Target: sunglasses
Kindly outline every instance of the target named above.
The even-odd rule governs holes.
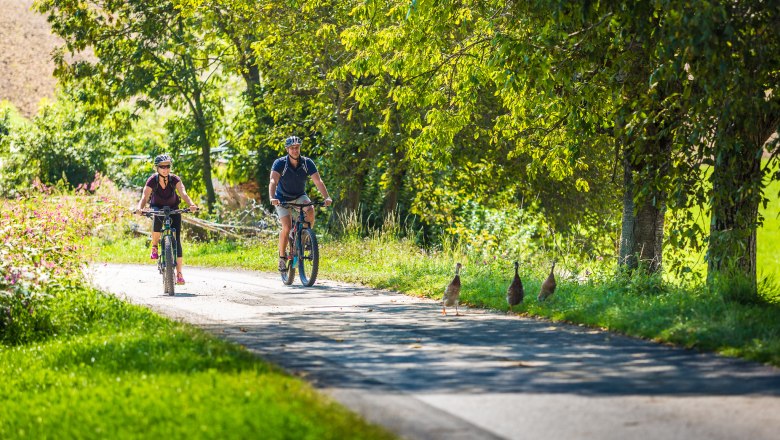
[[[171,168],[171,165],[158,165],[158,168],[164,169],[168,169]]]

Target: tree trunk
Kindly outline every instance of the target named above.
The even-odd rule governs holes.
[[[349,185],[346,192],[346,196],[340,204],[339,209],[346,212],[357,211],[360,205],[362,185],[364,178],[364,174],[353,176],[353,184]]]
[[[212,214],[216,201],[216,197],[212,179],[211,152],[211,143],[208,134],[209,130],[207,125],[199,91],[196,91],[193,95],[194,107],[194,116],[201,148],[202,172],[204,186],[206,190],[207,200],[207,211]]]
[[[723,141],[716,145],[715,164],[711,178],[713,191],[712,197],[710,235],[707,255],[708,269],[707,279],[711,286],[721,273],[729,278],[735,275],[746,278],[752,288],[752,296],[757,295],[757,243],[756,234],[759,223],[758,210],[763,197],[763,173],[761,163],[765,145],[777,131],[780,120],[780,111],[767,107],[746,111],[746,115],[734,117],[730,125],[724,129],[726,135],[718,137]],[[763,97],[765,92],[760,88],[754,94]],[[763,99],[757,101],[763,103]]]
[[[212,179],[212,168],[210,160],[211,146],[204,130],[201,134],[201,155],[203,162],[203,179],[206,190],[207,198],[207,209],[209,213],[213,213],[214,206],[216,202],[216,197]]]
[[[751,145],[742,140],[736,140],[729,150],[720,152],[711,177],[713,194],[712,195],[710,234],[707,256],[708,268],[708,280],[710,284],[720,272],[729,276],[738,274],[746,277],[756,290],[756,231],[758,224],[758,208],[762,198],[761,191],[761,156],[763,149],[763,141],[758,145]]]
[[[396,211],[397,211],[399,197],[402,187],[406,171],[403,164],[403,152],[401,152],[396,149],[396,156],[397,158],[392,165],[392,179],[384,198],[383,211],[384,217]]]
[[[383,214],[386,216],[397,211],[398,201],[403,177],[404,173],[398,172],[393,176],[393,180],[385,196],[383,206]]]
[[[655,183],[668,172],[668,158],[671,146],[670,140],[664,136],[643,145],[639,152],[625,148],[623,157],[624,179],[623,215],[619,254],[619,264],[631,270],[642,268],[650,274],[662,270],[662,257],[664,234],[664,217],[666,209],[666,195]],[[640,196],[647,187],[655,188]]]
[[[625,190],[623,204],[623,215],[619,254],[619,264],[633,270],[641,266],[651,273],[661,270],[662,264],[662,247],[664,235],[664,224],[665,204],[662,197],[645,197],[640,200],[639,206],[635,205],[634,199],[640,186],[636,185],[633,179],[633,167],[629,164],[625,164],[624,175]]]

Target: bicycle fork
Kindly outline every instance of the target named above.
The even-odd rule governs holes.
[[[298,259],[300,255],[300,239],[299,241],[300,233],[300,228],[298,224],[296,224],[296,228],[295,232],[293,236],[293,246],[296,252],[293,252],[293,267],[297,267],[298,263]]]

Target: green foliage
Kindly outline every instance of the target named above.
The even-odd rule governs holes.
[[[254,179],[264,188],[272,160],[282,153],[281,140],[292,132],[304,138],[304,154],[314,157],[336,200],[336,211],[359,212],[361,221],[374,228],[391,211],[423,232],[423,243],[436,243],[451,233],[469,242],[511,241],[511,223],[498,221],[499,212],[527,212],[523,219],[510,215],[520,236],[532,229],[536,246],[549,246],[547,236],[583,247],[583,254],[604,255],[615,251],[623,202],[626,227],[644,208],[668,210],[675,223],[663,243],[684,252],[709,245],[711,270],[734,259],[749,272],[753,258],[748,246],[760,218],[755,217],[769,173],[755,167],[764,141],[775,131],[780,118],[776,71],[780,42],[773,28],[780,13],[776,5],[753,0],[735,5],[720,2],[665,0],[649,3],[535,1],[408,2],[316,1],[179,0],[159,3],[58,0],[42,0],[37,5],[68,44],[58,55],[58,77],[88,90],[90,107],[106,111],[127,100],[140,109],[158,107],[164,142],[137,145],[139,149],[167,148],[178,156],[183,177],[214,206],[211,147],[224,138],[226,164],[213,173],[228,183]],[[714,213],[714,234],[689,215],[693,207]],[[76,53],[90,48],[96,59],[66,62],[65,52]],[[645,243],[631,243],[622,253],[633,256]],[[714,166],[708,182],[697,171],[706,164]]]
[[[755,251],[751,249],[760,220],[758,206],[767,201],[761,196],[768,174],[767,167],[761,167],[761,157],[767,139],[777,131],[780,118],[780,97],[773,92],[778,82],[776,69],[769,67],[780,62],[780,39],[773,30],[780,15],[780,6],[761,2],[742,2],[738,4],[704,2],[682,3],[669,1],[662,4],[675,13],[666,15],[666,24],[660,33],[665,44],[657,46],[660,55],[669,61],[654,74],[657,79],[675,81],[679,86],[679,92],[670,98],[669,106],[680,108],[690,116],[678,122],[676,136],[696,147],[680,150],[680,156],[685,158],[673,180],[676,203],[689,207],[693,205],[707,206],[711,219],[707,253],[709,278],[716,283],[721,270],[727,278],[733,276],[729,272],[738,268],[751,280],[755,290]],[[708,181],[691,179],[702,164],[713,166]],[[766,145],[768,151],[777,151],[777,142]],[[770,161],[770,167],[776,159],[775,154]]]
[[[29,190],[36,179],[45,185],[63,184],[65,188],[88,185],[94,181],[97,173],[105,174],[108,159],[113,153],[115,145],[124,132],[124,116],[119,112],[101,123],[94,118],[70,95],[63,93],[59,99],[43,106],[37,115],[29,122],[17,123],[9,129],[3,144],[7,145],[6,158],[0,166],[0,172],[4,178],[0,184],[0,193],[7,195],[12,195]]]
[[[142,112],[140,116],[132,115],[121,107],[106,115],[97,115],[83,99],[85,91],[60,92],[56,101],[46,104],[32,120],[25,119],[6,106],[0,112],[0,154],[0,191],[7,196],[25,194],[42,184],[46,186],[59,185],[64,192],[74,188],[89,188],[99,184],[97,173],[108,176],[118,185],[125,187],[142,186],[151,171],[151,160],[155,155],[168,151],[164,137],[156,125],[158,116],[148,112]],[[146,154],[135,154],[140,151]]]
[[[722,296],[723,300],[727,302],[735,302],[741,304],[754,304],[761,303],[762,299],[758,292],[755,282],[755,278],[748,277],[741,271],[733,268],[728,270],[721,270],[716,273],[710,281],[710,288],[716,293]]]
[[[24,124],[25,120],[14,106],[6,101],[0,101],[0,153],[4,156],[10,152],[10,146],[11,134]]]
[[[760,280],[766,280],[767,285],[775,289],[763,289],[773,292],[780,292],[780,286],[776,286],[780,279],[780,252],[777,251],[780,246],[780,207],[778,201],[780,197],[780,180],[774,179],[768,183],[764,194],[768,199],[768,203],[760,207],[761,215],[764,219],[762,226],[757,230],[757,255],[758,275]],[[771,172],[776,172],[779,166],[769,167]],[[780,301],[780,294],[776,300]]]
[[[657,272],[652,273],[648,271],[630,271],[620,267],[618,276],[611,280],[607,279],[603,280],[607,289],[613,290],[619,290],[626,294],[641,295],[656,295],[668,293],[669,287],[663,278],[661,273]]]
[[[129,122],[129,128],[123,137],[119,139],[115,147],[115,153],[107,161],[108,175],[119,187],[126,188],[140,187],[144,185],[146,180],[154,170],[152,165],[154,157],[160,154],[169,153],[170,149],[166,141],[166,134],[162,123],[167,117],[159,112],[143,111],[134,115]]]
[[[177,129],[173,131],[174,148],[184,152],[198,151],[189,161],[199,165],[190,168],[202,182],[209,211],[216,202],[212,179],[211,149],[216,141],[218,123],[223,113],[219,85],[224,81],[220,67],[221,61],[218,54],[224,50],[224,44],[220,40],[209,38],[210,33],[202,31],[203,17],[197,14],[184,13],[171,2],[154,3],[134,2],[100,2],[87,4],[71,0],[45,0],[37,3],[38,11],[47,14],[54,31],[68,43],[55,57],[58,64],[56,73],[61,80],[94,92],[97,111],[104,113],[131,99],[138,110],[166,107],[184,113],[185,117],[169,119],[169,123]],[[72,61],[67,59],[64,54],[78,55],[90,48],[95,57]]]
[[[104,196],[87,196],[83,190],[81,195],[33,193],[30,197],[13,200],[0,200],[0,236],[3,244],[0,250],[0,344],[17,344],[44,339],[54,333],[67,332],[56,313],[52,312],[51,305],[73,288],[77,288],[81,283],[80,273],[82,264],[81,247],[78,243],[95,228],[115,222],[119,209]],[[102,186],[111,186],[109,181]]]

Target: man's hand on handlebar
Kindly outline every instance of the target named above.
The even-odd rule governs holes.
[[[271,198],[270,201],[273,206],[277,206],[281,203],[279,199],[273,198]]]

